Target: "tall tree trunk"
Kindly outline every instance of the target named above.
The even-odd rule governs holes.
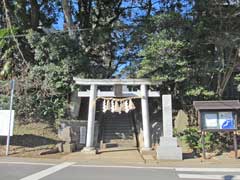
[[[73,23],[71,9],[69,2],[69,0],[62,0],[62,5],[65,19],[67,30],[68,28],[69,34],[71,37],[73,34],[73,30],[72,32],[73,27]]]
[[[37,2],[37,0],[30,0],[31,8],[31,26],[33,30],[37,30],[38,26],[39,26],[40,12],[39,6]]]
[[[217,93],[219,97],[222,97],[227,85],[227,84],[229,81],[231,77],[233,72],[234,72],[235,67],[239,64],[240,60],[240,49],[239,47],[236,51],[236,53],[234,57],[232,58],[234,58],[231,67],[229,64],[229,67],[225,73],[223,75],[219,88],[217,89]]]
[[[78,0],[78,5],[79,11],[78,16],[78,20],[80,23],[80,28],[91,28],[90,20],[91,16],[92,0]]]

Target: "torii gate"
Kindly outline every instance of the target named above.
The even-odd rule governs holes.
[[[117,97],[113,91],[103,91],[97,90],[98,86],[140,86],[140,91],[123,91],[121,97],[137,97],[141,98],[142,119],[143,123],[143,129],[144,147],[140,150],[147,151],[151,150],[150,131],[149,112],[148,101],[148,97],[160,97],[160,92],[148,90],[148,85],[160,85],[162,82],[153,82],[148,79],[87,79],[73,78],[76,84],[83,86],[90,86],[90,90],[84,91],[78,91],[78,97],[89,97],[88,121],[87,125],[87,129],[86,146],[83,151],[87,152],[96,151],[93,143],[94,137],[94,126],[96,106],[96,99],[99,97]]]

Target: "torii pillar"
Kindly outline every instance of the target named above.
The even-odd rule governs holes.
[[[96,153],[96,150],[93,143],[94,143],[94,129],[96,106],[97,89],[97,85],[93,84],[90,87],[89,107],[88,114],[87,132],[86,146],[83,150],[83,152],[90,153]]]
[[[142,116],[143,130],[144,146],[141,150],[142,152],[147,151],[148,151],[152,150],[151,146],[150,135],[150,128],[149,115],[148,98],[148,92],[147,85],[143,85],[143,84],[140,86],[141,90],[141,96],[142,94],[141,102]]]

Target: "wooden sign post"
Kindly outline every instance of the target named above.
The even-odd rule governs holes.
[[[234,146],[235,156],[236,160],[238,158],[237,141],[237,118],[238,120],[237,113],[238,109],[240,109],[240,104],[238,100],[234,100],[230,101],[194,101],[193,104],[195,108],[198,112],[198,122],[200,126],[201,132],[201,137],[203,158],[206,159],[205,137],[207,131],[208,132],[233,132],[233,142]]]

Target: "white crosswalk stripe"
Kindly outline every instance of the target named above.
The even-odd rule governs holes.
[[[240,168],[175,168],[176,171],[183,172],[183,171],[186,172],[229,172],[227,173],[231,172],[235,172],[237,173],[239,172],[240,174]]]
[[[72,165],[76,163],[72,162],[65,162],[61,164],[59,164],[57,165],[44,170],[28,176],[21,179],[19,180],[38,180],[50,175],[57,172],[58,171],[59,171]]]
[[[236,173],[240,173],[240,168],[175,168],[175,169],[177,172],[179,178],[182,179],[197,179],[206,180],[204,179],[211,180],[240,180],[240,175],[236,174]],[[231,174],[231,173],[235,173],[235,174]],[[209,174],[210,173],[212,174]]]
[[[240,175],[213,175],[197,174],[178,174],[178,177],[182,179],[200,179],[204,180],[202,179],[215,180],[240,180]]]

